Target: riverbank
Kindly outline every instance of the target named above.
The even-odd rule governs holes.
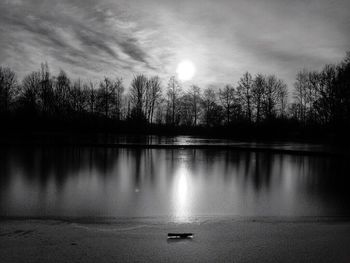
[[[0,147],[83,147],[106,148],[150,149],[194,149],[217,150],[225,150],[233,152],[257,152],[273,154],[303,155],[320,156],[332,156],[339,157],[348,155],[348,147],[346,143],[342,144],[335,144],[317,141],[312,142],[302,141],[275,140],[271,141],[267,140],[243,140],[190,136],[155,136],[151,135],[143,136],[121,135],[98,135],[94,136],[88,135],[44,134],[26,137],[0,137]]]
[[[188,223],[159,221],[152,219],[131,219],[104,221],[92,219],[87,220],[71,219],[36,219],[2,218],[0,226],[0,262],[6,263],[11,262],[350,262],[350,220],[343,218],[324,218],[320,217],[302,218],[278,218],[274,217],[266,218],[256,218],[207,218],[189,221]],[[194,239],[172,240],[167,240],[167,232],[194,232]]]

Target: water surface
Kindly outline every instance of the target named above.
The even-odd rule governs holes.
[[[342,216],[350,214],[349,196],[348,192],[349,182],[347,174],[349,164],[344,158],[249,152],[233,152],[226,150],[184,149],[124,149],[77,147],[8,147],[0,149],[0,216],[7,216],[122,217],[165,217],[175,221],[188,221],[197,216]]]

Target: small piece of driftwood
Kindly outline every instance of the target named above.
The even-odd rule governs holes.
[[[182,239],[189,238],[193,238],[194,234],[192,233],[168,233],[168,238],[175,238]]]

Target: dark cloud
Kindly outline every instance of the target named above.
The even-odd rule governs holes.
[[[86,48],[90,48],[94,50],[92,51],[99,52],[104,52],[109,55],[113,58],[118,59],[118,55],[116,53],[106,42],[107,39],[104,34],[97,32],[92,31],[85,28],[81,28],[78,30],[74,30],[74,34],[81,42]]]
[[[132,58],[138,61],[139,61],[143,62],[147,64],[147,55],[140,47],[139,49],[138,41],[134,38],[126,38],[125,40],[120,42],[119,44],[122,48],[122,50],[126,53]]]
[[[65,4],[48,6],[46,1],[35,6],[25,3],[17,2],[15,8],[13,4],[4,3],[0,4],[4,13],[0,18],[2,26],[0,45],[1,49],[0,57],[5,58],[11,63],[11,56],[14,51],[23,53],[27,51],[22,49],[23,44],[31,45],[35,49],[44,56],[36,58],[39,65],[41,59],[50,57],[50,60],[57,60],[67,65],[71,68],[76,67],[91,69],[91,65],[109,65],[108,69],[119,67],[123,70],[131,70],[133,64],[139,63],[143,64],[145,68],[154,69],[149,63],[147,52],[139,44],[138,40],[133,35],[133,31],[128,29],[123,21],[118,21],[118,17],[113,12],[99,9],[94,5],[83,8],[78,8],[67,3]],[[21,45],[14,43],[13,44],[17,45],[17,50],[7,48],[6,38],[10,38],[17,42],[21,42]],[[57,15],[52,16],[53,8]],[[104,68],[99,66],[93,66],[93,68]],[[36,55],[32,53],[32,58]]]

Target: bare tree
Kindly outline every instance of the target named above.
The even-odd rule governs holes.
[[[63,112],[67,113],[69,105],[70,89],[70,80],[66,74],[62,69],[57,77],[55,85],[55,104],[57,107],[57,111],[62,113]]]
[[[71,89],[71,106],[75,112],[82,113],[86,110],[88,103],[87,94],[82,87],[82,84],[80,79],[79,79],[75,81]]]
[[[303,122],[305,123],[306,119],[307,104],[308,88],[309,83],[308,76],[309,73],[304,69],[304,70],[298,72],[296,78],[296,80],[294,84],[294,97],[296,101],[298,108],[298,119]]]
[[[121,119],[122,111],[122,106],[124,89],[123,82],[121,78],[118,78],[114,81],[113,86],[112,93],[114,108],[115,116],[118,121]]]
[[[192,119],[192,125],[196,126],[199,118],[201,101],[202,100],[201,95],[201,91],[199,87],[193,84],[187,94],[189,95],[190,99],[190,103],[191,107],[190,107],[192,114],[191,113]]]
[[[167,95],[168,101],[168,105],[170,110],[171,120],[172,125],[175,125],[176,123],[176,119],[179,109],[179,99],[182,91],[181,87],[178,82],[174,76],[173,76],[169,79],[168,86]]]
[[[264,98],[264,103],[263,101],[264,107],[264,114],[266,119],[270,120],[276,116],[276,106],[278,102],[278,86],[281,84],[275,75],[270,75],[268,76],[267,76],[265,81]]]
[[[96,91],[93,83],[91,82],[88,83],[90,84],[85,84],[84,86],[84,90],[86,94],[88,108],[88,112],[92,113],[90,114],[95,114],[96,110],[97,98],[97,91]]]
[[[106,77],[105,77],[103,81],[101,81],[99,87],[97,96],[98,98],[98,106],[99,112],[101,112],[106,118],[109,117],[110,117],[111,111],[112,97],[111,95],[113,87],[113,83],[112,80]]]
[[[237,95],[238,99],[249,122],[252,120],[252,92],[253,80],[251,74],[247,71],[241,78],[238,83],[237,91]]]
[[[338,108],[339,104],[339,100],[342,99],[337,93],[337,85],[336,81],[337,77],[337,68],[333,65],[326,65],[320,73],[320,79],[319,77],[320,84],[318,88],[319,97],[316,104],[318,114],[324,123],[333,123],[337,118],[337,113],[339,112]]]
[[[166,99],[162,96],[161,96],[156,105],[155,110],[155,114],[154,112],[155,118],[155,122],[160,125],[160,124],[165,123],[166,123],[166,119],[167,115],[163,113],[166,113],[168,106],[167,108],[167,103]]]
[[[223,90],[220,89],[219,92],[219,97],[221,104],[225,111],[226,119],[226,124],[229,125],[231,120],[231,115],[233,112],[235,100],[235,91],[233,87],[227,84]]]
[[[193,107],[192,102],[193,104],[191,93],[190,95],[187,91],[179,100],[179,104],[180,118],[181,116],[180,122],[182,125],[191,126],[193,125]]]
[[[254,107],[255,105],[256,118],[256,122],[258,122],[259,123],[261,119],[261,114],[263,103],[265,89],[266,83],[265,78],[262,74],[258,74],[254,79],[252,89],[252,100]]]
[[[148,120],[151,124],[153,121],[153,117],[155,109],[156,106],[161,98],[162,95],[161,84],[160,80],[158,76],[154,76],[148,80],[148,98],[149,104],[148,102],[147,117]]]
[[[276,90],[277,88],[277,103],[279,114],[279,115],[281,118],[285,118],[286,116],[287,109],[288,103],[288,93],[287,84],[282,80],[278,80]]]
[[[214,89],[209,87],[209,88],[205,89],[203,94],[203,98],[202,102],[203,106],[203,112],[204,122],[207,127],[216,126],[216,125],[220,125],[222,120],[222,108],[216,103],[217,99],[216,93],[215,93]]]
[[[0,112],[8,112],[10,108],[10,106],[14,98],[17,88],[17,81],[16,77],[15,72],[10,69],[11,68],[6,68],[0,67]]]
[[[20,99],[22,106],[32,114],[33,114],[37,111],[39,103],[39,93],[41,82],[41,77],[40,72],[31,72],[30,74],[26,75],[23,79],[22,84],[22,88],[20,94]]]
[[[47,63],[43,63],[42,65],[41,63],[41,88],[39,94],[41,105],[42,112],[46,115],[51,114],[54,103],[54,94],[52,82],[48,65]]]
[[[134,77],[131,83],[130,95],[130,99],[133,106],[132,110],[131,111],[132,118],[137,119],[144,119],[146,118],[144,110],[145,102],[145,96],[148,83],[148,81],[147,77],[141,74]]]

